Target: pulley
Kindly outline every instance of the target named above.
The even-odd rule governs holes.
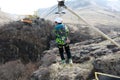
[[[58,12],[55,12],[55,14],[59,14],[59,15],[64,14],[66,13],[62,11],[62,7],[64,7],[65,6],[64,1],[66,0],[57,0],[58,2]]]
[[[64,5],[64,0],[58,0],[58,6],[62,7],[66,5]]]

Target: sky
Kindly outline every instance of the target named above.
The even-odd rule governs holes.
[[[57,0],[0,0],[0,6],[1,10],[8,13],[17,14],[23,15],[24,14],[33,14],[34,12],[35,11],[40,8],[45,8],[50,7],[56,4],[57,4]]]
[[[17,14],[24,15],[25,14],[29,15],[27,14],[33,14],[34,12],[35,11],[40,8],[45,8],[53,6],[53,5],[57,4],[57,0],[0,0],[0,6],[1,10],[8,13]],[[116,0],[107,0],[110,1],[118,1]]]
[[[117,1],[119,0],[117,0],[107,0],[110,1],[114,1],[112,2]]]

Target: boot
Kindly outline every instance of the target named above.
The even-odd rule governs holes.
[[[61,60],[61,64],[66,64],[66,61],[65,60]]]
[[[69,64],[73,64],[73,63],[72,59],[69,59]]]

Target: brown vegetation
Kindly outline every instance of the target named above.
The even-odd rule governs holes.
[[[52,25],[49,21],[41,21],[41,24],[36,26],[27,26],[25,25],[20,22],[12,22],[1,27],[0,30],[0,50],[1,48],[0,53],[0,62],[4,63],[11,60],[20,59],[24,62],[35,61],[37,60],[38,56],[40,56],[42,52],[43,50],[44,52],[44,50],[49,48],[49,39]]]

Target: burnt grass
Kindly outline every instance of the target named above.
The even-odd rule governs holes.
[[[26,25],[25,25],[22,23],[18,21],[19,22],[12,22],[8,24],[4,24],[6,25],[0,27],[0,63],[4,63],[8,61],[19,59],[24,63],[28,63],[30,61],[35,62],[33,61],[37,61],[38,57],[39,59],[41,55],[44,50],[49,49],[49,40],[50,34],[48,34],[52,31],[50,31],[52,27],[52,25],[50,21],[43,21],[45,20],[41,21],[41,24],[37,25],[30,26]]]
[[[0,26],[0,63],[6,63],[6,62],[15,60],[20,59],[23,63],[34,62],[40,60],[43,55],[43,51],[48,50],[50,47],[50,41],[54,40],[54,36],[52,32],[54,25],[52,21],[40,19],[38,22],[39,22],[39,24],[35,24],[30,26],[31,25],[27,25],[23,23],[22,23],[19,21],[10,22],[9,24],[6,24],[2,26]],[[71,31],[69,36],[72,44],[77,43],[75,42],[80,42],[88,40],[95,39],[95,37],[94,35],[90,35],[91,33],[90,29],[85,27],[86,28],[80,27],[82,25],[79,25],[78,30],[73,33],[71,33]],[[101,38],[103,40],[101,36],[97,36],[98,39],[98,37]],[[72,29],[70,28],[69,28],[70,30]]]
[[[40,60],[43,56],[44,55],[43,51],[48,50],[50,47],[50,41],[54,40],[54,37],[52,31],[54,26],[52,22],[47,20],[40,20],[39,24],[32,25],[26,25],[18,21],[16,22],[12,22],[3,26],[0,26],[0,65],[0,75],[1,73],[0,79],[4,80],[8,79],[13,80],[17,79],[20,80],[31,80],[29,79],[32,73],[39,67],[39,63],[37,64],[36,62]],[[70,37],[72,45],[73,44],[79,42],[81,42],[81,44],[86,45],[94,43],[97,43],[102,41],[105,40],[105,39],[100,36],[97,35],[97,37],[93,35],[90,35],[90,32],[91,33],[89,28],[84,28],[80,27],[82,25],[79,25],[78,31],[74,32],[75,33],[70,33]],[[105,28],[97,26],[100,30],[107,34],[111,31],[110,29],[114,28],[114,26],[110,26],[113,28]],[[111,51],[116,51],[117,47],[116,49],[114,45],[109,45],[106,47],[113,50]],[[84,57],[79,60],[79,63],[89,60],[89,57]],[[93,74],[94,70],[92,70],[90,75],[89,77],[93,78]],[[85,53],[89,53],[84,50],[83,56],[84,54]],[[109,66],[111,66],[112,65],[107,65],[107,67]],[[119,30],[115,28],[117,30],[115,31]],[[5,65],[1,65],[1,64],[3,64]],[[104,66],[102,67],[106,67],[106,66]],[[22,64],[24,63],[25,65]],[[10,69],[11,71],[8,70]],[[76,56],[75,58],[77,58]],[[116,64],[118,64],[117,62]],[[114,71],[113,69],[112,71]],[[7,72],[4,72],[5,71]],[[17,72],[19,73],[16,73]],[[6,73],[8,74],[5,74]],[[2,75],[3,74],[5,75]]]
[[[43,52],[44,50],[48,50],[50,47],[50,41],[53,40],[54,40],[54,36],[52,32],[54,25],[51,21],[47,20],[40,19],[38,22],[39,22],[39,24],[35,24],[30,26],[31,25],[27,25],[23,23],[22,23],[19,21],[10,22],[9,24],[6,24],[0,27],[0,63],[6,63],[6,62],[15,60],[20,59],[23,63],[27,63],[31,61],[34,62],[38,60],[44,55]],[[80,28],[78,29],[82,31],[77,31],[73,34],[74,33],[70,33],[71,44],[72,43],[74,43],[90,39],[93,37],[89,35],[88,30],[89,29],[84,28]],[[84,31],[86,32],[81,32]]]

